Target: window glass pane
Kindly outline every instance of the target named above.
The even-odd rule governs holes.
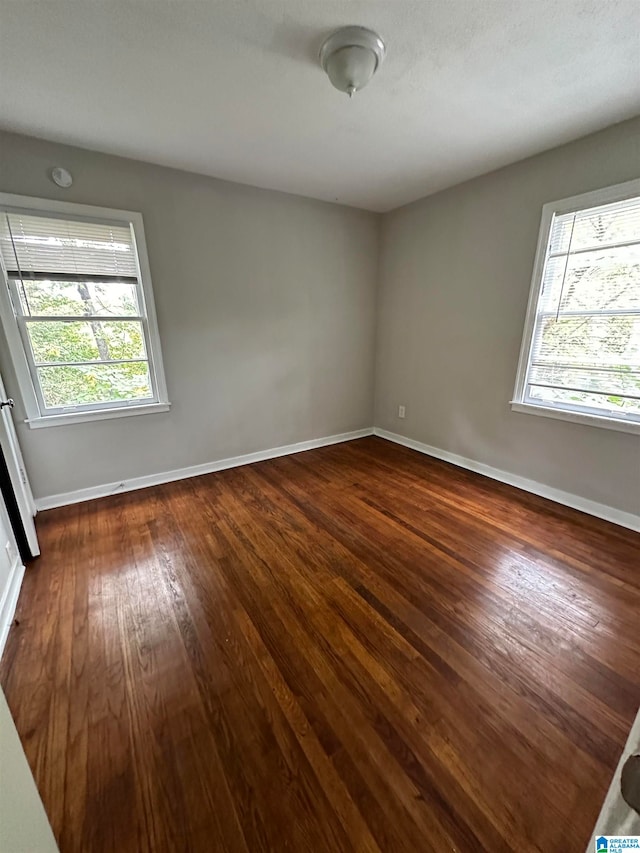
[[[596,410],[604,415],[627,414],[640,417],[640,400],[627,398],[614,394],[594,393],[573,391],[554,388],[541,388],[537,386],[530,386],[528,397],[533,401],[542,404],[550,404],[571,410],[580,407]]]
[[[99,364],[88,366],[43,367],[37,368],[46,408],[112,402],[151,399],[152,393],[147,362],[135,362],[127,364]]]
[[[26,280],[16,282],[23,314],[30,315],[80,316],[84,315],[105,316],[138,316],[142,313],[139,305],[136,285],[128,283],[65,282],[59,281],[32,281]]]
[[[539,310],[552,312],[592,310],[640,310],[640,244],[606,250],[601,249],[569,256],[568,262],[565,256],[550,258],[546,264]]]
[[[640,314],[615,314],[574,317],[544,317],[539,319],[536,326],[530,364],[553,364],[615,368],[622,372],[640,368]]]
[[[534,385],[559,387],[566,390],[591,391],[619,396],[640,397],[640,367],[636,369],[631,368],[621,371],[614,368],[607,368],[577,367],[566,365],[547,365],[540,364],[532,366],[529,376],[529,381]]]
[[[573,212],[554,216],[550,245],[550,252],[566,252],[570,243],[572,251],[595,246],[605,246],[618,243],[640,240],[640,199],[634,198],[580,211],[575,214],[575,225]]]
[[[142,325],[139,321],[80,321],[76,322],[46,321],[42,322],[26,321],[36,363],[99,361],[146,358],[145,346]]]

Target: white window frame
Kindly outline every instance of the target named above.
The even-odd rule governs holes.
[[[44,411],[39,387],[33,376],[26,349],[30,344],[23,339],[24,331],[14,309],[15,294],[1,258],[0,263],[3,280],[0,287],[0,314],[9,351],[13,364],[28,424],[31,429],[169,411],[170,405],[168,397],[142,217],[141,213],[4,193],[0,193],[0,211],[37,215],[47,215],[60,218],[70,216],[77,220],[130,225],[137,256],[139,287],[139,296],[142,300],[143,316],[130,318],[142,322],[153,395],[152,400],[134,401],[120,401],[64,407],[62,411],[52,413]]]
[[[625,421],[623,414],[610,417],[604,414],[592,414],[582,411],[535,404],[525,400],[525,394],[539,297],[544,277],[552,225],[554,214],[558,215],[576,212],[640,195],[640,179],[634,179],[630,181],[545,204],[543,209],[522,341],[511,409],[516,412],[531,414],[629,433],[640,434],[640,423],[636,421]]]

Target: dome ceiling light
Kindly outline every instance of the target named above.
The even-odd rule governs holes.
[[[386,48],[382,38],[376,33],[366,28],[358,26],[348,26],[336,31],[326,39],[320,50],[320,63],[334,87],[352,97],[354,93],[364,88],[378,69],[384,59]]]

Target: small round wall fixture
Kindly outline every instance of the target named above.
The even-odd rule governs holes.
[[[57,186],[65,189],[71,187],[73,180],[71,173],[66,169],[62,167],[54,167],[51,171],[50,175],[52,180]]]
[[[358,91],[364,88],[379,68],[385,56],[386,48],[383,40],[376,32],[360,26],[348,26],[336,31],[326,39],[320,50],[320,63],[335,88],[346,93],[351,97]]]

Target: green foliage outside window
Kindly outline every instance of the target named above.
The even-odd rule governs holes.
[[[137,316],[138,312],[134,287],[130,285],[72,283],[44,281],[28,281],[18,285],[27,322],[30,316],[57,316],[78,317],[78,321],[64,322],[53,320],[26,323],[35,360],[38,366],[40,382],[47,407],[67,406],[148,398],[152,396],[142,325],[138,320],[109,320],[110,316]],[[96,362],[82,365],[59,364],[60,362]],[[145,359],[116,364],[109,363],[129,359]]]

